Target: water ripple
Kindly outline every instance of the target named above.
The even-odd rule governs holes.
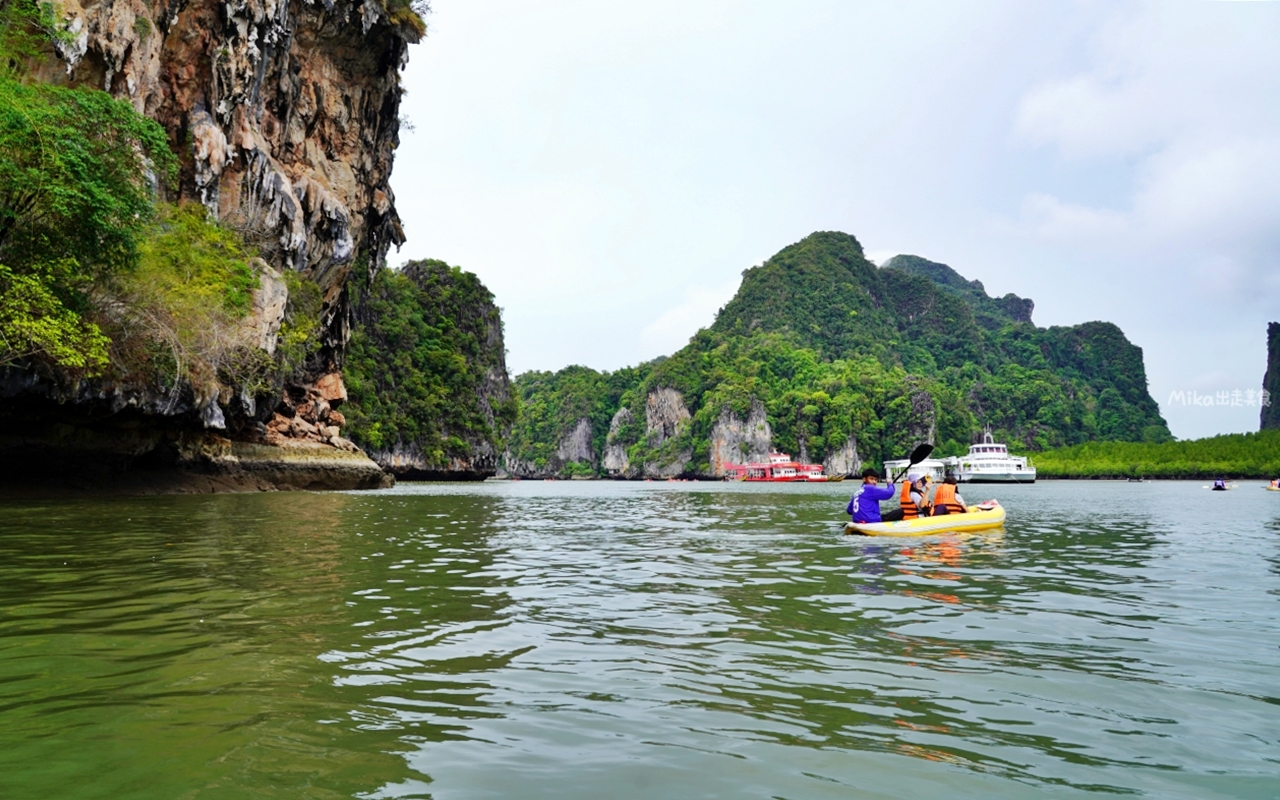
[[[844,797],[854,789],[883,796],[950,795],[1018,798],[1032,792],[1264,797],[1280,794],[1275,706],[1280,704],[1280,541],[1274,508],[1240,491],[1213,526],[1191,526],[1175,514],[1189,485],[1052,484],[1004,489],[1010,524],[988,535],[871,541],[838,534],[846,488],[520,482],[469,486],[409,485],[379,494],[157,498],[10,507],[0,531],[0,795],[79,797],[520,797],[675,796]]]

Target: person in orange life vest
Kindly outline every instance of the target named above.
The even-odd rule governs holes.
[[[907,480],[903,485],[899,498],[902,514],[901,519],[908,520],[929,515],[928,509],[927,490],[928,476],[917,473],[912,473],[907,476]]]
[[[968,507],[956,489],[958,481],[954,475],[948,474],[943,483],[938,485],[935,490],[933,500],[933,516],[955,513],[965,513]]]

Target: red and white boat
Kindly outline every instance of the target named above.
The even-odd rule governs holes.
[[[726,479],[753,482],[824,482],[828,480],[821,465],[796,462],[786,453],[774,452],[769,455],[769,462],[755,462],[744,464],[728,464],[724,466]]]

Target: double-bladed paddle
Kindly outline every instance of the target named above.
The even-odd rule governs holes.
[[[934,445],[925,443],[918,446],[912,451],[908,465],[900,471],[897,476],[892,479],[889,483],[895,483],[899,479],[913,466],[929,457],[934,449]]]

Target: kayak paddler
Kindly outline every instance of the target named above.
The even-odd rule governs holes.
[[[846,509],[855,523],[876,523],[901,519],[901,512],[897,508],[882,517],[879,502],[892,499],[895,493],[893,480],[884,487],[879,487],[879,474],[876,469],[869,467],[862,471],[862,484],[852,497]]]

